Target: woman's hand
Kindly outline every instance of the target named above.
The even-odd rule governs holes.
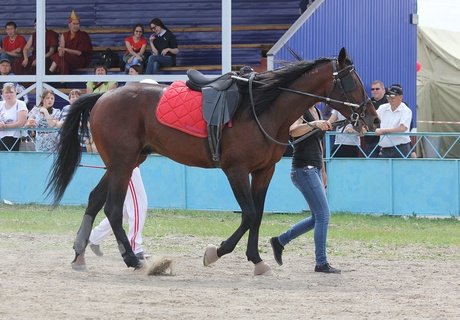
[[[48,115],[49,115],[48,109],[44,107],[42,107],[39,109],[40,113],[44,114],[45,116]]]
[[[25,125],[25,127],[36,127],[36,123],[35,119],[28,119]]]
[[[316,121],[309,122],[309,125],[316,127],[324,131],[332,130],[332,125],[326,120],[314,120]]]

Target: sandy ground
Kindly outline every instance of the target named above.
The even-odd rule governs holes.
[[[222,258],[209,268],[202,265],[202,255],[208,242],[218,244],[221,239],[198,239],[191,237],[167,237],[159,239],[145,239],[145,249],[155,258],[164,256],[174,260],[174,274],[167,276],[146,276],[141,272],[126,268],[112,239],[106,241],[103,247],[104,257],[97,257],[88,249],[86,256],[87,272],[76,272],[71,269],[73,236],[6,234],[0,234],[0,319],[224,319],[460,319],[460,249],[432,248],[380,248],[360,243],[332,244],[328,249],[330,262],[344,271],[340,276],[313,273],[312,243],[308,236],[290,245],[285,252],[283,267],[278,267],[274,261],[267,239],[261,239],[262,256],[271,265],[274,272],[273,276],[253,277],[253,265],[246,261],[241,244],[233,253]]]

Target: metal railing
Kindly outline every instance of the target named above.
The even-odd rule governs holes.
[[[411,133],[395,133],[383,135],[383,139],[387,139],[391,142],[393,136],[410,136],[412,141],[410,152],[406,155],[399,151],[402,158],[411,158],[411,153],[416,152],[417,158],[436,159],[460,159],[460,132],[452,132],[448,133],[444,132],[413,132]],[[23,136],[17,142],[26,141],[35,145],[35,138],[36,132],[55,132],[60,130],[57,128],[30,128],[23,127],[12,129],[0,129],[0,131],[15,131],[20,130]],[[325,160],[334,158],[336,151],[332,151],[335,136],[340,135],[355,135],[351,133],[343,133],[328,131],[325,136]],[[370,158],[369,154],[371,154],[377,147],[367,154],[362,145],[358,145],[359,153],[361,158]],[[366,133],[365,136],[376,136],[375,133]],[[0,143],[6,147],[2,140]]]
[[[411,139],[411,148],[409,154],[404,154],[397,148],[398,151],[402,158],[409,159],[414,157],[410,155],[415,153],[417,158],[436,159],[456,159],[460,158],[460,132],[411,132],[409,133],[393,133],[383,135],[381,139],[388,139],[392,144],[392,137],[399,136],[409,136]],[[329,159],[333,158],[338,150],[332,151],[335,136],[342,135],[357,135],[352,133],[326,132],[325,139],[325,158]],[[363,148],[363,144],[358,145],[360,157],[369,159],[371,154],[377,149],[377,145],[373,150],[366,152]],[[372,131],[363,136],[377,136]]]
[[[8,150],[5,151],[10,152],[19,143],[21,149],[21,144],[29,144],[33,145],[18,151],[32,152],[36,152],[36,134],[40,132],[44,132],[49,133],[57,132],[61,129],[57,128],[37,128],[21,127],[19,128],[4,128],[0,129],[0,132],[5,131],[20,131],[21,135],[17,140],[10,148],[0,139],[0,145],[1,145]]]

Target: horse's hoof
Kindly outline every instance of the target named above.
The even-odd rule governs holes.
[[[205,253],[203,257],[203,264],[204,266],[208,266],[213,263],[217,261],[219,258],[217,254],[217,247],[213,245],[208,245],[205,251]]]
[[[75,259],[72,261],[71,266],[73,270],[80,271],[86,271],[86,264],[85,260],[84,253],[80,254],[76,254]]]
[[[72,269],[76,271],[83,272],[87,271],[86,265],[76,264],[78,263],[72,262],[71,265]]]
[[[269,265],[263,261],[259,262],[260,263],[255,264],[254,271],[254,276],[265,275],[273,275],[273,273]]]

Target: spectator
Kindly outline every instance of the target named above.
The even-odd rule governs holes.
[[[319,110],[314,106],[307,110],[304,115],[291,125],[289,130],[292,137],[298,138],[308,133],[317,128],[319,129],[309,137],[294,146],[294,151],[292,161],[291,178],[293,183],[299,190],[307,201],[311,211],[311,216],[305,219],[300,221],[278,237],[271,238],[270,242],[273,249],[275,259],[278,264],[282,266],[282,252],[284,248],[290,241],[307,232],[314,229],[314,234],[316,265],[314,269],[315,272],[331,273],[340,273],[340,270],[332,267],[328,262],[326,252],[326,243],[330,212],[325,189],[327,184],[327,178],[323,162],[321,141],[324,135],[324,132],[331,129],[330,122],[320,119],[321,114]]]
[[[69,104],[63,107],[59,116],[58,122],[56,123],[56,127],[61,128],[70,110],[71,106],[81,95],[81,90],[79,89],[72,89],[69,93],[68,97],[69,99]]]
[[[73,10],[68,20],[68,26],[69,30],[60,35],[58,52],[51,56],[52,63],[49,69],[50,73],[70,74],[73,70],[86,67],[90,64],[93,50],[91,40],[88,33],[80,30],[80,19]]]
[[[135,65],[133,65],[129,67],[128,72],[129,75],[138,75],[142,74],[142,66],[137,64]]]
[[[143,65],[145,58],[144,54],[147,46],[147,40],[143,37],[144,31],[144,27],[140,24],[136,24],[133,29],[133,35],[125,38],[126,53],[123,57],[123,61],[125,62],[125,71],[128,72],[129,68],[133,65]]]
[[[387,98],[389,103],[381,105],[377,111],[379,117],[381,121],[380,127],[375,132],[380,138],[379,144],[381,148],[379,157],[384,158],[395,158],[408,157],[410,150],[410,136],[399,136],[397,135],[383,136],[389,133],[405,132],[409,132],[412,119],[412,112],[403,101],[403,88],[398,84],[393,84],[389,89],[387,93]]]
[[[35,74],[36,62],[36,31],[30,36],[23,50],[23,58],[22,65],[24,74]],[[51,61],[51,56],[56,52],[58,44],[58,39],[59,35],[54,31],[46,28],[45,41],[45,58],[46,70],[50,69]],[[36,20],[34,20],[34,28],[36,29]]]
[[[22,59],[20,59],[22,56],[22,51],[26,44],[25,38],[17,33],[17,27],[16,22],[10,21],[6,23],[5,28],[7,35],[3,38],[2,42],[2,46],[0,49],[0,59],[6,58],[10,60],[12,67],[13,72],[17,74],[21,72],[22,67],[21,66]]]
[[[360,138],[357,132],[353,128],[352,124],[347,124],[344,129],[344,126],[337,126],[336,129],[337,134],[335,136],[334,146],[333,146],[331,155],[334,157],[358,157],[360,152],[359,153]],[[345,121],[346,119],[343,115],[336,110],[333,110],[330,117],[328,121],[332,126],[334,122],[339,121]],[[346,133],[348,134],[341,134]]]
[[[385,95],[385,87],[383,82],[379,80],[374,80],[371,85],[371,93],[372,97],[371,100],[376,110],[382,105],[388,103],[388,101]],[[378,144],[380,140],[378,136],[364,136],[363,141],[365,154],[369,157],[374,158],[378,157],[380,151],[380,147]]]
[[[47,89],[43,91],[39,105],[35,107],[30,111],[26,127],[33,128],[56,128],[60,114],[60,109],[54,108],[55,96],[53,91]],[[54,152],[56,149],[58,138],[58,131],[37,131],[35,134],[35,140],[36,151]]]
[[[155,74],[159,72],[160,67],[168,67],[176,65],[176,56],[179,52],[175,35],[167,28],[159,18],[155,18],[150,21],[150,27],[153,32],[149,39],[149,43],[153,54],[149,57],[147,67],[145,73],[148,74]]]
[[[2,90],[3,101],[0,102],[0,129],[10,129],[23,127],[26,122],[27,116],[27,108],[24,102],[17,99],[16,94],[16,87],[14,83],[4,83]],[[18,151],[21,137],[21,130],[0,130],[0,137],[1,141],[0,146],[0,151]]]
[[[1,59],[0,60],[0,76],[16,75],[10,70],[12,69],[10,60],[7,58],[3,58]],[[17,83],[14,83],[16,90],[16,94],[19,94],[26,89],[21,85]],[[26,93],[19,98],[18,99],[25,102],[26,106],[27,106],[29,101],[28,96]]]
[[[129,228],[127,236],[134,254],[141,260],[143,260],[148,257],[144,253],[142,246],[142,233],[146,217],[147,209],[147,197],[141,176],[140,170],[137,166],[133,171],[129,184],[123,207],[123,218],[128,220],[128,224]],[[107,218],[104,218],[92,231],[89,238],[90,246],[91,250],[98,256],[104,255],[100,248],[100,245],[104,238],[111,234],[112,230],[109,222]]]
[[[102,93],[112,89],[115,89],[118,85],[118,83],[113,81],[107,82],[95,82],[89,81],[86,85],[86,93]],[[94,68],[94,71],[95,75],[107,75],[108,71],[106,66],[102,64],[96,64]]]
[[[72,105],[81,95],[82,94],[80,89],[74,89],[70,91],[68,96],[69,100],[69,104],[63,107],[56,125],[57,128],[61,128],[63,125]],[[85,138],[79,131],[79,135],[80,147],[82,152],[87,152]]]

